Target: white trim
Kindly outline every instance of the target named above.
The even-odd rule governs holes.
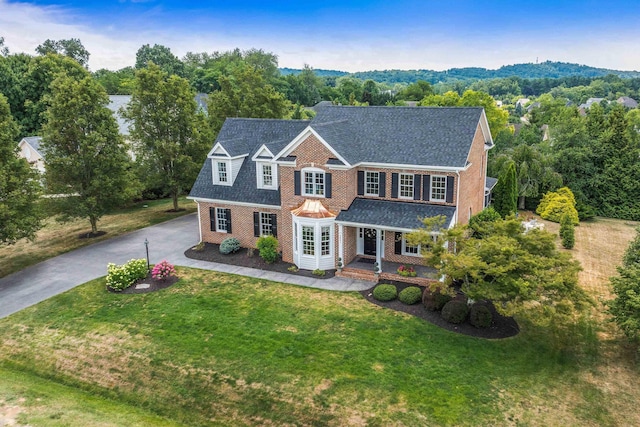
[[[447,176],[445,175],[431,175],[429,181],[430,185],[429,192],[429,202],[433,201],[434,202],[446,202],[447,190],[448,190],[447,185]],[[434,177],[443,178],[444,178],[444,193],[442,199],[435,199],[433,196],[433,181]]]
[[[364,196],[370,196],[379,197],[380,191],[380,172],[378,171],[366,170],[364,172]],[[367,174],[376,174],[377,176],[377,181],[378,189],[377,193],[368,193],[367,190]]]
[[[228,219],[226,215],[226,208],[220,207],[214,207],[215,219],[215,232],[220,233],[228,233]],[[225,227],[223,231],[220,227],[220,219],[219,212],[223,212],[224,221]]]
[[[457,173],[456,171],[457,179],[454,183],[454,186],[457,182],[456,192],[456,196],[455,205],[456,209],[453,219],[452,217],[452,221],[455,220],[455,223],[458,223],[458,209],[460,201],[460,189],[462,186],[461,179],[461,175],[458,171]]]
[[[212,182],[214,185],[231,186],[233,185],[232,169],[231,164],[232,162],[228,159],[220,158],[216,158],[211,158],[212,166]],[[219,164],[225,164],[226,166],[225,175],[226,173],[226,181],[221,181],[220,178]]]
[[[273,154],[266,145],[263,144],[257,151],[251,159],[254,161],[264,161],[267,159],[259,159],[258,157],[264,156],[263,152],[267,152],[269,157],[270,156],[273,160]]]
[[[357,223],[353,222],[341,221],[336,220],[335,223],[341,225],[348,227],[353,227],[360,228],[358,227],[378,229],[386,231],[411,232],[416,230],[415,229],[403,228],[387,226],[375,225],[363,223]]]
[[[300,170],[300,191],[301,195],[307,197],[326,198],[326,172],[322,169],[315,167],[307,167]],[[312,174],[313,193],[306,193],[306,173]],[[316,177],[320,174],[322,174],[322,194],[316,194]]]
[[[361,162],[353,165],[353,167],[362,167],[366,168],[368,167],[372,168],[393,169],[418,170],[423,171],[450,172],[455,172],[465,170],[469,167],[468,166],[460,167],[427,166],[425,165],[399,164],[386,163],[369,162]]]
[[[300,268],[309,270],[320,269],[326,270],[335,268],[335,235],[334,218],[319,218],[321,219],[302,217],[298,217],[292,213],[292,240],[293,258],[294,264]],[[314,246],[314,255],[304,255],[302,227],[308,227],[313,228]],[[329,228],[329,254],[322,256],[322,230],[323,226]]]
[[[332,154],[346,165],[350,165],[350,163],[345,159],[332,147],[328,143],[309,125],[285,147],[281,151],[275,155],[275,158],[286,157],[294,150],[305,140],[312,135],[316,137]]]
[[[207,157],[212,158],[218,158],[220,157],[213,154],[217,154],[221,152],[228,158],[232,158],[231,157],[227,151],[220,143],[216,143],[207,155]]]
[[[199,242],[201,242],[203,241],[202,236],[202,222],[200,221],[201,219],[201,210],[200,203],[197,201],[194,202],[198,205],[197,206],[199,229]]]
[[[397,191],[398,199],[405,200],[414,200],[415,192],[415,182],[416,184],[415,174],[406,172],[399,172],[398,175],[398,187]],[[411,192],[410,196],[403,196],[401,191],[403,186],[402,181],[402,175],[408,176],[412,176]]]
[[[196,197],[187,196],[187,199],[193,200],[197,202],[209,203],[218,204],[225,204],[233,206],[254,207],[258,208],[275,209],[280,209],[283,208],[279,205],[271,205],[259,204],[244,202],[231,201],[219,199],[210,199],[206,198]]]

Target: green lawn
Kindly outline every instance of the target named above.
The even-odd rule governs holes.
[[[251,425],[376,426],[399,425],[616,425],[615,414],[610,412],[611,397],[585,379],[585,373],[592,374],[598,361],[592,330],[577,331],[572,341],[555,346],[544,331],[525,330],[517,337],[494,342],[449,333],[421,320],[369,304],[357,293],[336,293],[199,270],[179,268],[182,280],[172,287],[155,293],[134,295],[107,294],[103,279],[95,280],[0,321],[0,368],[12,376],[8,379],[0,370],[0,400],[29,398],[27,388],[10,387],[16,376],[27,376],[33,381],[50,380],[50,390],[62,383],[69,392],[96,395],[95,404],[108,415],[113,408],[136,408],[116,410],[120,418],[112,423],[127,425],[126,415],[132,413],[131,425],[147,412],[185,425]],[[52,425],[38,420],[38,410],[26,404],[19,420],[26,425]],[[70,425],[94,425],[90,422],[74,422],[69,414],[79,409],[61,405],[56,413]]]

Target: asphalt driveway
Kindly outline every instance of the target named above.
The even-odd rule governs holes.
[[[317,279],[249,268],[190,259],[184,255],[184,251],[199,242],[197,214],[194,213],[75,250],[47,260],[0,279],[0,318],[4,317],[89,281],[107,275],[107,263],[122,264],[133,258],[146,258],[144,240],[149,240],[149,257],[152,264],[165,260],[177,265],[217,271],[316,288],[339,291],[362,291],[370,288],[373,283],[343,278]]]

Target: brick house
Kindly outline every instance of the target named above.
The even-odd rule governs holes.
[[[446,218],[446,226],[468,222],[470,216],[484,209],[496,179],[486,178],[487,152],[493,145],[484,109],[472,107],[371,107],[327,106],[319,109],[313,120],[292,120],[227,118],[192,188],[189,198],[197,202],[201,242],[219,243],[231,236],[238,238],[244,247],[254,247],[259,235],[272,234],[278,238],[283,260],[304,269],[335,269],[339,262],[346,265],[359,258],[369,258],[380,267],[386,262],[421,264],[420,248],[408,245],[403,236],[421,225],[419,218],[442,215]]]

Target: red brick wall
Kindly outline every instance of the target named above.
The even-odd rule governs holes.
[[[468,159],[471,164],[469,168],[465,171],[460,172],[460,179],[461,183],[460,192],[460,202],[458,206],[458,223],[463,224],[467,224],[469,219],[469,211],[471,208],[471,216],[479,213],[484,207],[484,192],[486,175],[487,155],[485,148],[485,140],[480,126],[478,124]]]

